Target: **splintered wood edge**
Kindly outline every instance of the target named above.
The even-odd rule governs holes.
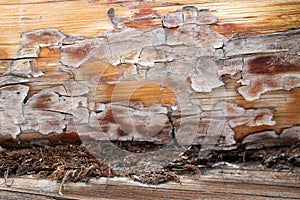
[[[276,172],[272,171],[261,171],[233,169],[212,169],[208,174],[192,176],[180,176],[181,183],[169,182],[155,186],[138,183],[123,177],[92,179],[87,183],[79,182],[75,183],[69,182],[64,185],[63,196],[59,195],[59,190],[61,183],[44,179],[35,179],[28,177],[12,177],[7,180],[8,184],[12,182],[12,185],[8,187],[4,184],[0,185],[0,191],[3,197],[12,198],[13,196],[18,197],[37,197],[45,199],[52,199],[56,198],[65,199],[92,199],[96,198],[111,199],[118,199],[155,198],[193,198],[193,199],[218,197],[218,199],[225,199],[229,197],[235,198],[252,199],[272,199],[276,198],[287,199],[298,199],[300,194],[300,179],[299,175],[290,173],[289,171]],[[0,179],[1,184],[5,179]]]

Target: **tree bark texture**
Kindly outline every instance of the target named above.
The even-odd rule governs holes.
[[[158,143],[169,143],[173,141],[181,145],[201,144],[216,145],[223,148],[256,141],[266,141],[266,144],[284,144],[288,141],[298,141],[300,137],[300,43],[300,7],[298,1],[242,1],[189,3],[183,0],[161,1],[106,1],[31,1],[24,3],[14,0],[1,4],[0,40],[0,141],[44,139],[50,141],[59,139],[64,142],[78,140],[77,133],[82,139],[91,138],[97,140],[143,141]]]

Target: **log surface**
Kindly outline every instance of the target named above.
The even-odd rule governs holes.
[[[78,140],[96,141],[100,140],[141,141],[182,145],[202,144],[203,148],[217,147],[221,149],[235,148],[242,143],[246,150],[275,145],[280,146],[289,146],[300,139],[300,51],[300,3],[294,0],[282,1],[202,1],[194,3],[183,0],[155,1],[141,1],[53,0],[49,1],[35,0],[24,1],[11,0],[0,2],[0,97],[0,145],[19,145],[23,140],[32,144],[48,144],[54,141],[62,143]],[[13,186],[0,185],[1,198],[8,199],[58,199],[76,199],[89,198],[129,199],[146,198],[213,198],[217,195],[219,199],[299,199],[300,194],[299,175],[287,172],[234,170],[211,171],[208,175],[191,178],[182,177],[182,185],[171,183],[160,185],[155,188],[116,178],[110,179],[107,187],[106,180],[94,180],[89,183],[66,183],[63,197],[59,196],[59,184],[46,180],[37,180],[30,178],[14,178]],[[171,153],[164,148],[159,153]],[[0,183],[10,181],[10,176],[8,180],[0,179]]]
[[[35,1],[26,2],[10,1],[0,4],[2,10],[0,24],[4,31],[0,33],[0,47],[1,63],[0,68],[1,122],[0,130],[1,140],[37,138],[57,134],[78,132],[80,136],[103,140],[131,140],[170,143],[175,136],[178,143],[183,145],[198,144],[204,141],[210,144],[233,145],[244,140],[249,142],[264,139],[290,138],[299,139],[300,110],[298,105],[300,80],[299,75],[299,3],[295,1],[242,1],[189,3],[185,1],[151,2],[121,1]]]

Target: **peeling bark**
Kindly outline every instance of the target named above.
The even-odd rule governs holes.
[[[130,108],[125,106],[121,106],[109,105],[104,112],[97,114],[97,119],[99,123],[104,134],[109,134],[107,138],[111,140],[123,140],[128,141],[132,140],[136,141],[163,142],[171,142],[171,125],[167,116],[167,111],[163,111],[163,108],[156,107],[142,108],[138,109]]]
[[[20,133],[21,133],[20,125],[24,124],[25,119],[23,115],[23,102],[26,96],[29,89],[29,87],[28,86],[20,85],[15,85],[13,86],[7,86],[0,88],[0,116],[1,120],[0,127],[0,136],[10,135],[14,138]]]
[[[276,139],[292,138],[299,140],[299,123],[289,123],[281,127],[279,132],[274,127],[278,125],[276,115],[277,110],[283,113],[282,109],[291,107],[284,102],[276,107],[259,103],[263,94],[281,90],[288,90],[300,88],[299,48],[300,36],[299,31],[229,39],[210,28],[218,20],[207,10],[199,10],[194,7],[188,6],[161,17],[154,13],[140,16],[136,14],[137,19],[147,19],[152,17],[161,21],[163,26],[143,31],[134,28],[126,27],[125,19],[115,16],[114,10],[108,10],[108,16],[116,28],[112,31],[102,32],[91,38],[76,36],[68,36],[56,29],[46,29],[23,33],[20,48],[5,75],[0,77],[0,99],[1,103],[0,118],[3,122],[0,127],[0,136],[8,134],[15,138],[23,133],[37,132],[44,135],[72,132],[98,140],[144,141],[160,143],[176,142],[181,145],[201,144],[206,148],[217,146],[222,147],[237,145],[237,140],[246,143],[268,139]],[[57,53],[50,62],[39,62],[46,49]],[[50,85],[49,79],[55,83],[60,79],[52,80],[58,73],[70,78],[62,84]],[[237,135],[236,129],[251,130],[249,134]],[[297,102],[297,91],[292,98],[291,102]],[[26,81],[34,87],[23,86]],[[296,108],[294,116],[300,115]],[[198,96],[202,99],[192,99]],[[197,103],[201,100],[205,103]]]
[[[6,75],[4,76],[0,76],[0,87],[8,85],[19,84],[24,83],[29,81],[28,79],[16,76],[10,75]]]
[[[196,69],[195,70],[191,72],[190,77],[192,82],[191,87],[197,92],[210,92],[215,88],[222,86],[224,83],[220,80],[219,80],[217,68],[213,60],[212,59],[204,58],[200,58],[197,63]]]
[[[225,112],[224,116],[228,119],[230,128],[233,128],[241,125],[245,125],[249,127],[255,126],[268,125],[275,125],[276,121],[273,121],[273,111],[269,109],[265,108],[251,109],[247,109],[247,110],[233,103],[225,102],[221,102],[217,104],[215,109],[219,109],[224,111]]]
[[[94,39],[79,40],[75,40],[75,43],[70,45],[66,45],[62,46],[61,51],[62,51],[61,60],[62,63],[67,66],[76,68],[80,66],[85,61],[89,59],[93,54],[97,54],[98,57],[101,58],[109,57],[110,55],[109,48],[107,42],[107,40],[103,38],[92,38]]]
[[[290,128],[283,130],[283,131],[280,135],[279,137],[282,138],[289,138],[298,139],[299,141],[300,137],[300,128],[299,126],[295,126],[295,127]]]
[[[56,29],[42,29],[44,30],[40,30],[29,32],[23,33],[21,36],[22,41],[21,42],[21,47],[37,47],[35,46],[44,47],[55,46],[59,46],[63,43],[61,42],[67,37],[63,33]]]
[[[231,40],[224,45],[225,57],[243,57],[244,59],[243,77],[239,81],[245,86],[238,88],[239,93],[248,101],[253,101],[259,99],[260,95],[266,92],[283,89],[285,90],[289,90],[300,86],[299,71],[300,67],[299,64],[300,60],[298,53],[300,37],[299,36],[299,30],[287,33],[279,34],[275,34],[237,39]]]
[[[207,10],[199,10],[195,7],[191,6],[187,6],[180,9],[173,13],[166,14],[163,18],[163,25],[168,28],[172,28],[180,26],[184,24],[195,24],[199,25],[208,24],[213,24],[218,20]]]
[[[249,143],[253,142],[262,141],[268,139],[277,139],[278,137],[278,135],[273,131],[263,131],[265,132],[261,132],[251,135],[250,135],[244,138],[243,143]]]
[[[22,60],[18,60],[14,61],[7,71],[6,74],[9,74],[22,77],[38,77],[43,75],[44,73],[38,69],[37,70],[36,64],[36,60],[30,59],[20,59]]]

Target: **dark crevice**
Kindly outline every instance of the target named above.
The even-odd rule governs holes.
[[[55,113],[59,113],[60,114],[73,116],[73,114],[61,111],[55,110],[45,109],[40,110],[43,111],[47,111]]]
[[[29,86],[25,84],[27,83],[25,82],[21,82],[17,83],[9,83],[1,85],[0,84],[0,88],[10,86],[19,86],[20,85]]]
[[[169,122],[171,126],[171,136],[175,146],[179,146],[179,144],[176,138],[176,126],[174,124],[173,117],[173,113],[170,107],[168,110],[167,116],[169,121]]]
[[[39,57],[22,57],[20,58],[7,58],[3,59],[5,58],[0,59],[0,61],[14,61],[21,60],[32,59],[36,59]]]

